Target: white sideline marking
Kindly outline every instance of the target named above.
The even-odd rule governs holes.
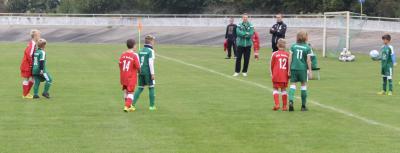
[[[400,128],[387,124],[383,123],[370,119],[366,118],[350,112],[336,108],[332,106],[326,105],[313,100],[309,99],[309,103],[313,104],[322,108],[345,115],[346,116],[360,120],[368,124],[373,125],[381,126],[386,128],[391,129],[398,131],[400,131]],[[158,54],[156,54],[156,56],[172,61],[188,66],[194,67],[198,69],[212,73],[231,79],[255,86],[264,89],[268,90],[272,92],[272,88],[254,82],[241,79],[214,70],[197,65],[185,62],[184,61],[172,58]],[[301,99],[300,97],[296,96],[297,99]]]

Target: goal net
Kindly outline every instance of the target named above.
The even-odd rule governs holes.
[[[363,27],[367,21],[367,16],[360,14],[347,11],[342,12],[324,12],[323,41],[323,57],[338,57],[341,52],[345,49],[352,52],[351,45],[352,39],[355,39],[362,31]]]

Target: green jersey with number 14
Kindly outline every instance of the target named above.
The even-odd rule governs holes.
[[[306,70],[308,69],[307,60],[307,56],[312,55],[312,50],[310,46],[308,44],[304,43],[296,43],[292,45],[290,50],[292,59],[291,66],[291,70]]]

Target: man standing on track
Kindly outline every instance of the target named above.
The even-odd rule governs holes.
[[[270,34],[272,34],[272,40],[271,38],[272,46],[272,50],[273,52],[278,51],[277,43],[280,38],[284,39],[285,37],[286,32],[287,28],[287,26],[284,22],[283,24],[282,15],[283,14],[277,14],[276,17],[277,23],[273,25],[271,29],[270,30]]]
[[[37,47],[36,44],[40,38],[40,31],[35,29],[30,31],[31,40],[28,44],[24,52],[24,54],[20,68],[21,74],[22,79],[23,77],[23,93],[22,98],[27,99],[32,99],[33,97],[30,93],[30,91],[34,83],[34,81],[32,75],[33,55],[33,54],[36,50]]]
[[[235,59],[237,55],[236,50],[236,37],[237,39],[236,30],[237,26],[238,25],[234,24],[234,19],[232,16],[229,20],[230,24],[227,26],[226,31],[225,37],[227,44],[227,49],[228,53],[226,58],[224,59],[231,59],[231,55],[232,49],[233,48],[234,57]]]

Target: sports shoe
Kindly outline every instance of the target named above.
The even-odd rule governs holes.
[[[293,102],[289,102],[289,112],[293,112],[294,111]]]
[[[380,95],[386,95],[386,92],[385,91],[381,91],[376,94]]]
[[[243,76],[246,77],[248,76],[247,73],[242,73]]]
[[[125,112],[129,112],[129,109],[131,109],[126,106],[125,105],[123,111]]]
[[[285,104],[282,108],[282,111],[287,111],[287,106]]]
[[[149,109],[150,111],[154,111],[158,109],[154,106],[150,106]]]
[[[49,93],[43,93],[42,96],[48,99],[50,99],[50,97]]]
[[[389,91],[387,94],[388,96],[392,96],[393,95],[392,91]]]
[[[34,99],[39,99],[40,97],[38,95],[34,95],[33,98]]]
[[[281,106],[275,105],[272,110],[276,111],[280,109],[280,107]]]
[[[23,99],[30,99],[35,98],[30,94],[25,95],[27,96],[22,96]]]
[[[232,76],[236,77],[239,76],[239,73],[234,73]]]
[[[134,112],[136,109],[137,108],[133,105],[131,105],[130,109],[129,107],[129,112]]]
[[[302,106],[301,109],[301,111],[305,112],[303,111],[308,111],[308,108],[306,106]]]

